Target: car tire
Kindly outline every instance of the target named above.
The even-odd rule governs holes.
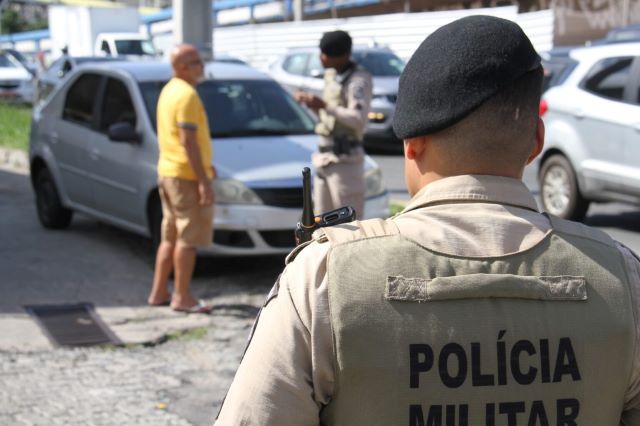
[[[63,206],[60,200],[59,193],[54,181],[48,169],[42,168],[37,174],[34,180],[34,185],[36,201],[36,207],[39,220],[42,226],[49,229],[63,229],[68,227],[71,223],[73,212]]]
[[[542,164],[539,176],[539,181],[542,203],[545,211],[555,216],[565,219],[577,221],[583,221],[589,206],[590,201],[584,198],[580,191],[575,173],[567,158],[562,155],[557,154],[551,156]]]

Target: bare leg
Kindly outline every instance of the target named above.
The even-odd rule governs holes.
[[[168,278],[173,268],[173,258],[175,245],[166,241],[160,243],[156,256],[155,268],[152,289],[148,299],[148,304],[161,304],[169,300],[170,296],[168,290]]]
[[[171,308],[181,308],[185,309],[197,304],[198,300],[193,297],[189,291],[191,281],[196,259],[196,249],[193,247],[189,247],[177,244],[174,253],[173,262],[175,267],[174,276],[174,294],[172,299]]]

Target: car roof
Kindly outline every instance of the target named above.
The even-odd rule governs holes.
[[[633,42],[629,43],[611,44],[580,48],[572,50],[569,54],[571,57],[580,60],[586,60],[620,56],[629,56],[640,55],[640,42]]]
[[[104,71],[110,71],[114,70],[126,73],[132,76],[138,82],[167,80],[171,77],[172,73],[170,65],[166,62],[154,61],[114,61],[116,62],[102,63],[98,62],[83,64],[82,69],[86,72],[87,70]],[[269,76],[248,66],[239,64],[219,62],[214,62],[205,64],[205,78],[210,79],[232,79],[236,80],[240,79],[257,80],[272,80]]]
[[[391,48],[384,46],[378,46],[356,45],[352,45],[352,52],[378,51],[381,52],[391,52]],[[307,46],[305,47],[292,47],[287,49],[287,53],[302,52],[315,52],[319,51],[319,46]]]

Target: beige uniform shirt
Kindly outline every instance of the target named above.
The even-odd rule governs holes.
[[[307,247],[286,267],[279,280],[279,293],[266,304],[259,317],[254,334],[227,396],[216,425],[319,425],[319,411],[331,400],[334,382],[334,356],[327,297],[326,257],[330,245],[314,242]],[[541,241],[550,227],[548,220],[538,212],[535,199],[520,180],[490,176],[457,176],[436,181],[423,188],[410,202],[406,210],[420,204],[429,203],[423,207],[396,216],[394,220],[402,234],[435,251],[466,257],[501,256],[527,250]],[[623,425],[640,425],[640,355],[636,344],[636,354],[624,404]],[[637,319],[640,312],[640,262],[626,247],[619,245],[632,286],[634,315]],[[636,342],[640,337],[640,321],[636,321]]]
[[[350,74],[341,94],[343,106],[327,106],[324,111],[329,115],[335,117],[336,121],[349,128],[355,129],[362,134],[368,122],[368,116],[372,94],[372,77],[367,71],[359,67]],[[321,136],[320,146],[331,146],[333,143],[332,137]],[[336,78],[339,82],[345,78],[345,73],[337,76]]]

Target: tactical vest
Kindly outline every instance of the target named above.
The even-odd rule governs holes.
[[[490,258],[467,258],[437,253],[399,234],[392,221],[377,220],[325,230],[319,241],[331,241],[328,259],[328,295],[335,350],[335,385],[333,398],[320,414],[323,425],[465,425],[591,425],[595,426],[618,425],[630,376],[635,338],[630,292],[623,259],[610,238],[603,233],[569,222],[552,219],[553,230],[538,244],[525,252]]]
[[[355,64],[347,73],[341,81],[337,81],[337,73],[335,69],[331,68],[326,69],[324,75],[324,82],[323,99],[328,106],[346,106],[347,102],[346,98],[346,94],[344,90],[350,78],[358,69]],[[319,120],[315,130],[317,134],[335,138],[343,138],[355,142],[362,140],[362,132],[358,130],[348,127],[342,124],[333,116],[329,114],[324,110],[319,110]]]

